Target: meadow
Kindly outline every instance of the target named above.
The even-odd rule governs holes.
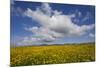
[[[44,46],[46,45],[42,46],[28,46],[12,47],[10,49],[10,56],[11,54],[10,58],[10,62],[11,66],[21,66],[36,65],[50,64],[54,64],[69,63],[84,62],[90,62],[95,61],[95,44],[93,43],[83,43],[81,44],[72,44],[56,45],[52,45]]]

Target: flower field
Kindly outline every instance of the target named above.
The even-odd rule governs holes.
[[[40,46],[27,46],[13,47],[9,48],[11,49],[10,52],[11,52],[10,55],[11,55],[10,58],[10,62],[11,66],[21,66],[36,65],[50,64],[54,64],[69,63],[84,62],[96,61],[95,60],[95,47],[94,43],[86,43],[82,44],[77,44],[79,45],[75,44],[67,45],[68,44],[60,45],[56,45]]]

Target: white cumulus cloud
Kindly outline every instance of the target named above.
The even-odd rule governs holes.
[[[40,24],[41,26],[40,27],[36,26],[34,28],[34,26],[29,28],[25,28],[25,30],[32,32],[35,36],[43,36],[38,38],[36,37],[32,37],[28,39],[26,39],[22,40],[26,42],[29,41],[29,40],[33,42],[39,41],[37,42],[41,41],[40,42],[42,41],[47,42],[55,40],[56,38],[69,37],[81,36],[85,34],[89,31],[93,29],[94,28],[94,24],[86,25],[82,25],[80,26],[76,24],[73,22],[72,21],[71,16],[74,17],[75,17],[73,13],[73,15],[64,15],[62,11],[54,10],[52,9],[48,3],[43,3],[41,6],[36,8],[36,10],[31,10],[33,9],[27,8],[27,9],[24,13],[24,15],[32,19],[33,20],[37,21],[39,25]],[[81,16],[81,14],[79,11],[79,15]]]
[[[93,38],[96,36],[92,33],[90,33],[89,36]]]
[[[56,10],[52,10],[50,6],[48,5],[50,4],[45,3],[47,4],[42,4],[42,6],[46,7],[45,10],[46,11],[47,9],[47,13],[49,9],[49,14],[50,12],[51,16],[46,14],[42,11],[43,10],[38,8],[35,10],[31,10],[29,7],[25,13],[26,16],[29,17],[34,20],[39,21],[37,22],[41,25],[41,29],[42,27],[47,28],[51,31],[51,30],[62,35],[67,36],[79,36],[84,34],[88,31],[94,28],[94,24],[88,25],[82,25],[80,26],[72,22],[71,17],[68,15],[60,14],[62,13]],[[52,15],[52,13],[56,13],[53,11],[57,11],[55,12],[57,13]]]

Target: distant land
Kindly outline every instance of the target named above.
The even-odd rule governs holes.
[[[58,44],[47,44],[35,45],[36,44],[30,45],[25,45],[17,46],[12,44],[10,47],[17,47],[30,46],[53,46],[57,45],[55,46],[66,45],[78,45],[83,44],[81,45],[86,44],[95,44],[95,42],[85,42],[83,43],[70,43]]]

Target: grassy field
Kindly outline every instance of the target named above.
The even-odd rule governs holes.
[[[46,46],[31,46],[15,47],[11,48],[11,56],[10,60],[11,66],[20,66],[35,65],[48,64],[52,64],[67,63],[82,62],[86,62],[95,61],[95,47],[94,43],[85,43],[83,44],[77,44],[79,45],[73,44],[69,45],[65,44],[66,45],[62,45],[56,46],[58,45]]]

